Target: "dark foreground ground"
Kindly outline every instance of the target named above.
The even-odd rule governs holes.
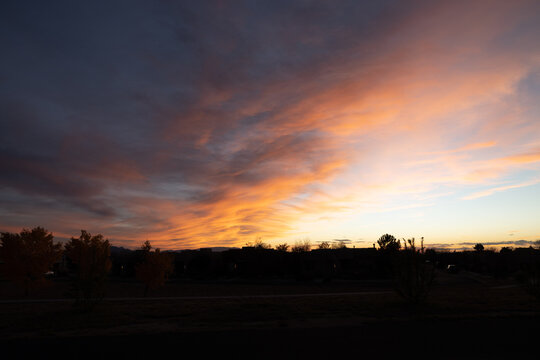
[[[150,299],[137,298],[143,292],[139,283],[114,280],[109,283],[108,297],[89,313],[76,311],[69,300],[63,298],[64,283],[60,281],[36,292],[29,299],[21,299],[8,283],[1,283],[0,312],[0,349],[3,353],[15,348],[18,358],[32,355],[65,358],[107,358],[171,356],[185,358],[230,357],[271,358],[392,358],[408,355],[424,358],[442,359],[485,358],[537,359],[540,354],[540,307],[538,301],[510,280],[498,280],[465,273],[454,275],[440,273],[426,304],[411,307],[392,291],[390,284],[381,282],[288,283],[284,282],[172,283],[150,294]]]

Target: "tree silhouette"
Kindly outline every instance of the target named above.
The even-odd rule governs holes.
[[[502,247],[499,252],[501,253],[499,254],[508,254],[513,252],[512,247]]]
[[[0,253],[0,257],[4,263],[3,267],[6,278],[23,287],[25,296],[29,294],[31,288],[43,282],[45,274],[61,256],[61,243],[53,243],[53,234],[41,227],[36,227],[31,230],[23,229],[19,234],[7,232],[0,234],[1,242]]]
[[[343,249],[347,248],[347,247],[344,241],[341,240],[332,244],[332,249]]]
[[[104,287],[107,275],[111,267],[110,254],[110,243],[100,234],[93,236],[85,230],[81,230],[81,234],[79,238],[72,237],[70,241],[65,246],[65,251],[66,255],[71,261],[75,268],[75,276],[73,286],[73,290],[76,304],[81,306],[83,310],[90,310],[103,298],[105,291]]]
[[[384,234],[379,238],[377,242],[379,246],[379,249],[383,251],[395,251],[400,249],[401,245],[399,241],[393,236],[389,234]]]
[[[479,243],[474,246],[474,250],[478,251],[479,252],[484,250],[484,246],[480,243]]]
[[[294,243],[296,244],[291,248],[292,252],[306,252],[310,251],[311,247],[311,242],[307,239],[305,239],[305,240]]]
[[[143,261],[136,266],[136,277],[145,284],[144,297],[146,297],[150,289],[154,289],[164,284],[166,279],[173,271],[173,258],[167,253],[162,253],[158,247],[153,251],[151,251],[152,247],[149,241],[146,241],[141,247],[143,254]]]
[[[271,249],[271,245],[263,242],[261,238],[260,237],[256,239],[254,243],[250,242],[246,243],[246,246],[251,247],[253,247],[257,249]]]
[[[326,241],[321,242],[318,246],[318,249],[322,249],[322,250],[326,249],[330,249],[330,243]]]
[[[411,303],[418,304],[426,299],[431,289],[435,274],[435,269],[432,262],[427,262],[423,253],[423,237],[422,240],[422,247],[420,251],[416,249],[414,238],[404,241],[404,250],[397,253],[394,273],[395,289],[402,298]]]
[[[276,246],[276,249],[277,251],[286,252],[288,251],[289,245],[286,243],[282,243],[284,244],[280,244]]]

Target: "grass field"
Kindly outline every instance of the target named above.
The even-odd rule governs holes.
[[[94,341],[121,346],[122,352],[135,350],[137,344],[149,341],[162,342],[162,346],[205,347],[207,341],[225,347],[240,342],[246,351],[252,347],[259,349],[273,343],[265,353],[279,352],[280,346],[287,348],[289,355],[301,349],[305,354],[307,344],[336,350],[363,345],[364,351],[395,352],[398,348],[385,346],[382,340],[390,336],[395,344],[404,351],[411,345],[437,349],[444,345],[456,350],[470,344],[476,346],[476,354],[488,354],[492,348],[498,349],[490,357],[522,350],[527,355],[535,341],[534,334],[539,333],[540,303],[510,279],[499,280],[468,273],[452,274],[439,273],[430,295],[425,304],[414,306],[407,304],[395,293],[389,282],[312,282],[308,283],[265,281],[257,282],[234,281],[222,282],[197,282],[181,281],[171,282],[149,294],[149,299],[140,298],[143,288],[139,282],[114,279],[109,280],[106,298],[91,312],[78,312],[64,295],[68,284],[64,281],[54,281],[47,286],[36,290],[26,299],[19,296],[20,290],[5,282],[1,283],[0,332],[4,346],[12,345],[35,344],[37,348],[61,343],[65,346],[85,347]],[[315,358],[326,350],[314,351]]]

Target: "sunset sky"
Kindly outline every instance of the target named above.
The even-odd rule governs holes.
[[[81,229],[105,235],[114,245],[135,248],[147,239],[164,250],[220,246],[242,246],[259,238],[270,244],[345,240],[350,246],[369,247],[385,232],[400,238],[423,237],[429,247],[471,247],[478,241],[488,245],[527,246],[540,238],[540,1],[531,1],[137,1],[2,1],[0,4],[0,231],[15,231],[40,225],[48,229],[60,240],[79,235]]]

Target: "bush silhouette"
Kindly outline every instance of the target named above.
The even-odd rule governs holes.
[[[258,249],[271,249],[271,245],[264,242],[263,242],[260,238],[256,240],[253,246]]]
[[[81,234],[79,238],[72,237],[70,241],[65,246],[65,251],[66,255],[73,265],[75,269],[75,274],[72,291],[72,295],[75,299],[75,304],[79,306],[84,310],[90,310],[103,298],[105,291],[105,282],[109,271],[111,267],[110,254],[110,243],[100,234],[94,236],[82,229]]]
[[[311,247],[311,243],[308,239],[294,243],[296,244],[291,248],[292,252],[306,252],[310,251]]]
[[[276,249],[277,251],[286,252],[288,251],[289,245],[286,243],[282,243],[284,244],[280,244],[276,246]]]
[[[61,243],[53,244],[53,234],[41,227],[36,227],[31,230],[23,229],[19,234],[13,233],[2,233],[0,236],[1,240],[0,257],[4,263],[3,268],[4,276],[8,279],[21,286],[24,290],[25,297],[29,294],[31,288],[44,282],[44,275],[61,256]]]
[[[333,249],[343,249],[347,248],[347,247],[344,241],[340,240],[340,241],[333,243],[331,247]]]
[[[324,250],[325,249],[330,249],[330,243],[326,241],[321,242],[318,246],[318,249]]]
[[[163,285],[168,276],[173,272],[173,259],[171,255],[167,253],[162,253],[158,247],[153,251],[151,251],[152,247],[149,241],[146,241],[141,247],[143,254],[143,261],[136,266],[136,277],[145,284],[144,297],[146,297],[150,289],[154,289]]]

